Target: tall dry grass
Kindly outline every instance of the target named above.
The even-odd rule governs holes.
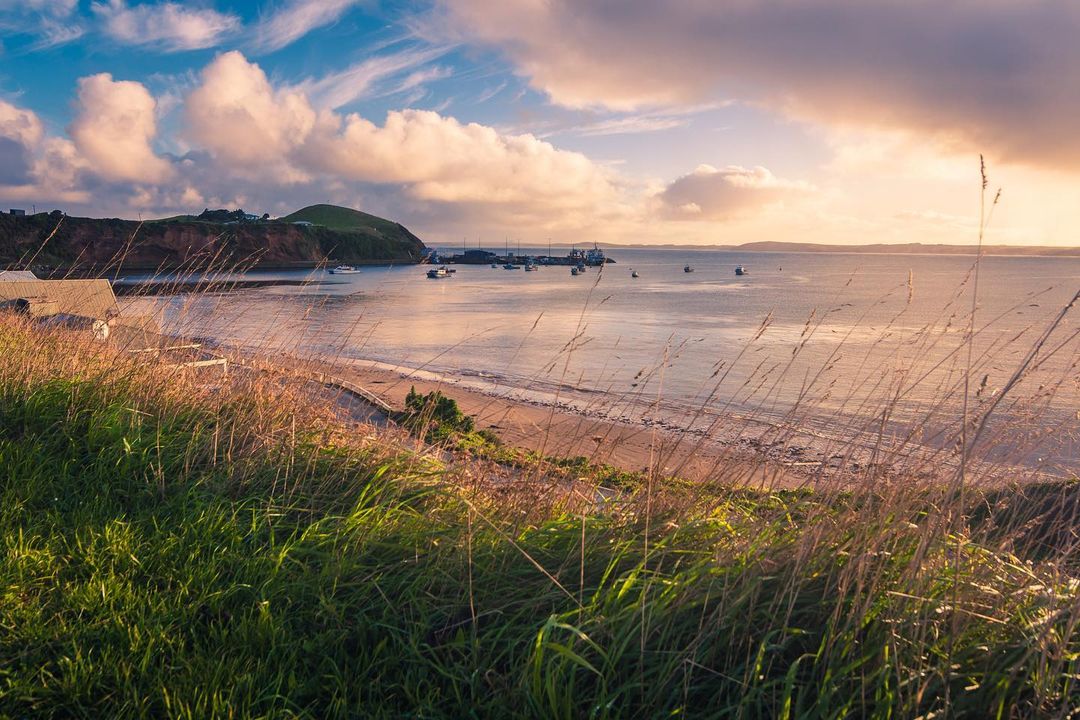
[[[652,461],[644,473],[613,476],[597,463],[564,464],[544,453],[519,454],[455,434],[441,440],[357,421],[355,399],[307,379],[335,356],[281,358],[274,338],[243,348],[218,348],[235,362],[228,374],[178,367],[174,353],[138,353],[15,317],[0,318],[0,585],[6,601],[0,606],[0,711],[14,715],[300,716],[713,717],[1068,717],[1078,705],[1077,484],[1070,478],[1021,483],[1019,460],[1056,439],[1042,427],[1046,411],[1075,378],[1076,336],[1068,322],[1071,303],[1011,339],[979,338],[995,321],[978,322],[977,263],[936,317],[911,334],[902,330],[914,290],[910,280],[883,293],[908,299],[870,344],[834,344],[812,373],[799,364],[833,313],[809,317],[786,357],[762,359],[758,344],[771,330],[768,318],[732,361],[716,368],[694,403],[681,402],[688,433],[653,428]],[[620,407],[665,412],[664,375],[682,349],[675,341],[629,392],[609,394],[597,414]],[[712,474],[688,483],[679,468],[709,443],[725,444]],[[565,347],[552,351],[560,386],[573,386],[566,368],[585,340],[582,322]],[[993,363],[1012,361],[1007,381],[996,391],[977,381]],[[807,447],[810,433],[822,458],[793,471],[788,449]],[[224,295],[180,299],[208,313]],[[902,351],[884,370],[874,367],[884,349]],[[834,371],[845,351],[862,355],[846,361],[844,384]],[[206,267],[194,267],[165,279],[201,276]],[[581,317],[603,299],[589,296]],[[593,418],[595,433],[611,426]]]

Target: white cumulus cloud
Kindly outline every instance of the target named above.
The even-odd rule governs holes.
[[[79,152],[99,176],[110,181],[125,182],[161,182],[172,175],[170,163],[154,154],[151,144],[156,135],[155,100],[143,85],[130,81],[115,81],[107,72],[80,79],[78,90],[78,115],[69,128],[69,133]]]
[[[732,165],[720,169],[703,163],[692,172],[668,184],[658,196],[667,215],[676,219],[725,219],[808,191],[810,187],[804,183],[780,179],[764,167],[747,168]]]
[[[390,112],[381,126],[357,114],[341,115],[328,110],[316,111],[305,94],[293,88],[275,88],[260,68],[235,51],[221,55],[202,72],[200,85],[186,98],[185,109],[188,131],[195,144],[210,151],[222,164],[262,176],[271,173],[281,181],[301,181],[315,176],[366,183],[397,185],[414,198],[447,203],[514,204],[552,208],[587,208],[614,201],[616,189],[605,171],[580,153],[564,151],[530,135],[505,135],[486,125],[460,122],[431,111],[406,110]]]

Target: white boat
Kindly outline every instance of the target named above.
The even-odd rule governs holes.
[[[684,267],[684,273],[690,273],[694,272],[694,268],[688,264]]]
[[[631,277],[633,278],[637,278],[639,277],[639,273],[635,270],[631,269]]]
[[[742,265],[737,265],[735,268],[735,276],[742,276],[748,274],[748,270]]]
[[[361,272],[360,270],[352,266],[346,265],[340,265],[328,270],[332,274],[356,274]]]
[[[444,278],[449,277],[449,270],[444,266],[436,268],[433,268],[427,271],[427,277],[433,279]]]

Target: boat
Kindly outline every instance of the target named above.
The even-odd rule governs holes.
[[[433,279],[449,277],[449,272],[445,265],[437,268],[433,268],[427,271],[427,277]]]
[[[496,263],[492,263],[491,266],[492,269],[496,269],[500,266]]]
[[[524,271],[529,272],[535,271],[539,268],[537,266],[531,263],[527,263],[524,266]]]
[[[631,277],[634,278],[638,278],[639,274],[636,270],[632,269],[631,270]]]
[[[571,274],[572,276],[576,276],[580,274],[579,268],[577,266],[573,266],[571,270]]]
[[[585,252],[585,262],[587,265],[598,266],[605,264],[606,258],[602,250],[594,242],[594,248]]]
[[[513,270],[520,269],[520,266],[514,264],[510,262],[507,263],[503,265],[503,269],[508,270]]]
[[[683,269],[684,273],[690,273],[694,272],[694,268],[688,264]]]
[[[586,270],[586,264],[584,263],[578,263],[577,266],[576,266],[579,272],[584,273]]]
[[[339,265],[329,270],[329,273],[334,274],[356,274],[361,272],[360,270],[352,266],[346,265]]]
[[[742,265],[737,265],[735,268],[735,275],[742,276],[748,274],[748,270]]]

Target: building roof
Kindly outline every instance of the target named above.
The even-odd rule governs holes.
[[[0,282],[0,302],[21,299],[27,299],[32,304],[47,304],[56,308],[52,312],[102,319],[118,314],[118,309],[115,296],[108,280],[34,280],[15,280]]]
[[[29,271],[0,270],[0,281],[33,281],[38,279],[33,272]]]

